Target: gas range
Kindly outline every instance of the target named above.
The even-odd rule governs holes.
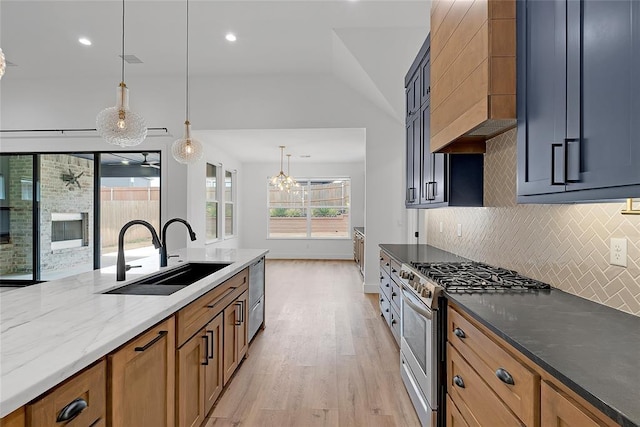
[[[550,285],[521,275],[514,271],[477,262],[447,263],[419,263],[413,262],[409,265],[403,263],[400,276],[407,288],[411,291],[429,307],[433,309],[437,307],[437,298],[443,288],[450,293],[512,292],[519,292],[533,290],[550,289]]]

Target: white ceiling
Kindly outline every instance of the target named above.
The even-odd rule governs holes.
[[[190,0],[190,72],[192,76],[267,74],[333,74],[399,121],[404,117],[403,78],[428,31],[430,0],[252,0]],[[17,65],[8,69],[2,83],[8,85],[12,78],[112,77],[119,80],[120,70],[122,2],[118,0],[40,0],[1,0],[0,5],[0,45],[9,61]],[[183,77],[185,72],[186,0],[126,0],[126,54],[136,55],[143,63],[126,65],[126,75]],[[314,138],[310,130],[283,131],[280,135],[271,131],[241,131],[234,137],[230,131],[212,132],[209,136],[226,139],[245,146],[250,138],[268,138],[260,144],[270,148],[288,144],[274,141],[289,141],[320,159],[322,155],[317,150],[331,148],[327,133],[320,132]],[[341,161],[351,161],[356,153],[365,158],[360,133],[353,130],[337,129],[330,136],[337,139],[345,156]],[[247,162],[259,158],[244,150],[232,153]],[[230,30],[238,36],[237,42],[229,43],[223,37]],[[76,40],[83,36],[92,40],[92,46],[83,46]],[[309,142],[305,149],[302,141]]]

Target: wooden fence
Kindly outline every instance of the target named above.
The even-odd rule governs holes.
[[[105,188],[101,189],[101,247],[110,247],[117,246],[120,229],[129,221],[135,219],[141,219],[150,223],[160,234],[160,211],[159,188]],[[133,226],[125,233],[125,244],[143,241],[151,243],[151,237],[149,231],[143,226]]]
[[[348,215],[340,215],[336,217],[322,217],[312,218],[311,223],[311,233],[312,237],[350,237],[349,224],[349,219]],[[271,217],[269,220],[269,237],[306,237],[307,227],[307,219],[298,217]]]

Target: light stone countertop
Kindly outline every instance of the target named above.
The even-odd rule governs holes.
[[[171,251],[180,254],[180,259],[171,258],[167,268],[159,268],[159,255],[135,261],[143,266],[127,272],[127,281],[116,282],[114,266],[58,280],[42,283],[0,294],[0,417],[4,417],[166,318],[243,269],[269,251],[260,249],[234,249],[205,248]],[[231,262],[232,264],[168,296],[114,295],[102,293],[122,286],[142,277],[190,262]]]

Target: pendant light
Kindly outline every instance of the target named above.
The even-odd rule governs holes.
[[[5,57],[3,53],[1,47],[0,50],[0,79],[1,79],[5,72],[6,66],[6,62]]]
[[[96,129],[99,135],[105,139],[109,144],[125,147],[140,145],[146,137],[147,133],[147,128],[144,120],[140,115],[129,110],[129,102],[128,89],[125,82],[125,2],[124,0],[122,2],[122,48],[121,83],[118,85],[116,106],[107,108],[98,113],[96,120]]]
[[[191,132],[189,117],[189,0],[186,0],[186,119],[184,123],[185,127],[185,132],[183,137],[173,142],[172,147],[172,154],[175,160],[183,164],[193,164],[199,161],[203,155],[203,148],[201,142],[191,137],[190,130]]]
[[[280,172],[272,177],[270,181],[273,186],[278,188],[281,191],[287,189],[287,179],[288,177],[284,174],[283,169],[283,164],[284,150],[285,146],[279,146],[281,153]]]

